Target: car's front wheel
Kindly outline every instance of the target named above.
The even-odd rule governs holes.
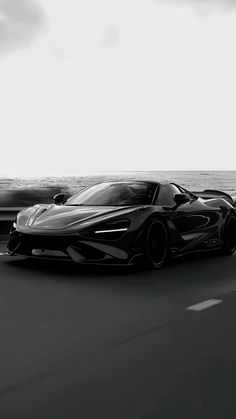
[[[146,231],[145,246],[145,258],[146,264],[149,268],[156,269],[161,268],[165,262],[167,258],[168,252],[168,236],[166,228],[162,221],[157,219],[151,221],[148,226]]]
[[[235,252],[236,248],[236,216],[232,214],[229,214],[225,223],[224,236],[224,245],[223,249],[225,254],[231,255]]]

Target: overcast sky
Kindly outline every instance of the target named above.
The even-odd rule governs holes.
[[[0,87],[1,159],[0,174],[21,175],[65,174],[76,171],[143,170],[235,170],[236,130],[235,104],[236,100],[236,67],[235,50],[236,28],[236,9],[232,0],[68,0],[0,0]]]

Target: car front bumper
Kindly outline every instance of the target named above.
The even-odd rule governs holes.
[[[99,242],[86,240],[80,238],[76,235],[57,235],[53,236],[51,235],[27,234],[14,231],[11,235],[7,246],[8,254],[12,256],[24,256],[37,258],[71,260],[80,264],[93,264],[124,265],[135,264],[142,256],[141,252],[137,249],[123,249],[116,243]]]

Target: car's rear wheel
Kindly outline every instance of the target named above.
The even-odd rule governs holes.
[[[235,252],[236,248],[236,219],[235,215],[231,214],[229,214],[226,221],[225,225],[224,234],[224,245],[223,250],[225,254],[231,255]]]
[[[158,269],[162,267],[167,259],[168,249],[168,236],[166,228],[162,221],[157,219],[151,221],[148,226],[146,231],[145,250],[145,259],[146,265],[150,268],[154,269]]]

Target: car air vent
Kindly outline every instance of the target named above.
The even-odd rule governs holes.
[[[47,211],[48,208],[44,208],[46,207],[39,209],[39,210],[36,215],[37,218],[43,214],[43,213]]]

